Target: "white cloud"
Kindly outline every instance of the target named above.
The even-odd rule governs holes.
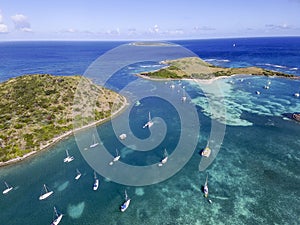
[[[11,16],[12,21],[13,20],[15,27],[16,30],[26,32],[32,32],[31,26],[26,16],[22,14],[17,14],[13,16]]]
[[[148,29],[149,32],[152,33],[159,33],[159,29],[158,25],[154,25],[154,27]]]
[[[210,31],[215,30],[215,28],[207,26],[200,26],[202,27],[197,26],[193,28],[195,29],[193,30],[198,31]]]
[[[108,30],[107,29],[106,34],[113,35],[120,35],[121,33],[119,28],[114,29],[116,30]]]
[[[276,25],[278,24],[267,24],[264,26],[270,29],[291,29],[292,27],[286,24]]]
[[[7,33],[8,32],[8,28],[7,25],[6,25],[2,23],[0,23],[0,33]]]
[[[163,32],[163,34],[168,35],[183,35],[184,34],[184,30],[180,28],[172,30],[167,30]]]
[[[3,17],[0,9],[0,33],[7,33],[8,32],[8,28],[7,25],[3,23]]]
[[[66,30],[66,32],[71,33],[76,33],[77,31],[77,30],[73,28],[70,28]]]

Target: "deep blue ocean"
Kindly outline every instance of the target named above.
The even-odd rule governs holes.
[[[127,164],[138,167],[155,164],[161,159],[165,147],[168,151],[170,158],[165,167],[175,162],[179,164],[187,158],[187,163],[171,177],[157,184],[139,186],[115,183],[112,175],[97,174],[101,184],[96,192],[91,189],[94,181],[92,163],[86,161],[88,152],[80,151],[80,147],[73,136],[20,163],[0,168],[0,190],[5,189],[4,180],[15,188],[6,195],[0,195],[0,225],[51,224],[54,205],[64,216],[60,224],[65,225],[100,225],[104,224],[115,225],[159,225],[242,224],[300,224],[299,214],[300,196],[300,123],[288,118],[291,113],[300,112],[300,98],[293,95],[300,92],[300,80],[241,75],[215,81],[211,84],[203,84],[196,81],[151,81],[136,77],[134,74],[163,67],[158,61],[142,61],[137,63],[127,65],[114,73],[107,84],[108,87],[126,96],[130,104],[126,111],[117,117],[97,127],[97,131],[101,140],[97,157],[102,157],[101,147],[108,149],[113,156],[117,147],[121,156],[121,160],[110,168],[117,168],[119,163]],[[128,42],[0,42],[0,81],[4,82],[11,78],[26,74],[45,73],[56,75],[72,75],[85,74],[89,65],[106,52]],[[192,40],[173,41],[193,52],[202,59],[217,66],[232,67],[257,66],[300,76],[300,37],[295,37],[276,38],[255,38]],[[201,157],[199,153],[208,143],[211,147],[215,158],[204,171],[199,171],[199,164]],[[121,125],[127,123],[130,129],[127,140],[128,145],[118,139],[119,133],[114,132],[114,124]],[[164,134],[163,140],[146,152],[135,152],[139,147],[138,140],[147,141],[151,144],[159,139]],[[150,111],[154,122],[153,128],[158,135],[152,138],[150,131],[142,128],[148,117]],[[121,213],[119,208],[123,201],[125,188],[132,202],[126,212]],[[44,183],[54,194],[44,201],[38,201]],[[180,160],[176,159],[175,149],[180,145],[178,139],[183,136],[189,141],[183,145]],[[199,122],[185,124],[182,117],[190,117],[190,113],[194,108]],[[203,196],[202,189],[208,172],[209,196],[211,204]],[[79,134],[86,146],[91,142],[90,129]],[[66,148],[76,159],[68,164],[64,163]],[[194,149],[188,149],[193,139],[193,128],[199,132]],[[168,99],[173,105],[155,95],[161,90],[168,95]],[[181,102],[183,88],[189,97],[185,103]],[[79,180],[75,180],[76,167],[83,173]],[[173,58],[180,56],[170,48],[168,57]],[[150,179],[155,179],[163,174],[163,169]],[[131,174],[126,179],[133,179],[139,175]],[[165,134],[160,133],[164,126],[168,129]],[[133,84],[123,92],[124,87],[129,84]],[[114,171],[123,175],[127,171]],[[126,52],[130,59],[131,52]],[[220,95],[215,91],[217,86]],[[142,98],[146,92],[148,97]],[[158,49],[155,54],[160,55]],[[222,141],[218,143],[220,136]]]

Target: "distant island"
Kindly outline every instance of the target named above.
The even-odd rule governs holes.
[[[121,110],[126,104],[126,98],[112,91],[94,84],[89,80],[80,76],[55,76],[47,74],[36,74],[32,75],[26,75],[10,79],[0,84],[0,166],[12,162],[20,160],[28,156],[45,148],[59,140],[73,133],[73,118],[81,122],[75,124],[76,130],[90,126],[92,122],[97,123],[109,118],[113,115]],[[77,94],[77,99],[75,95],[79,82],[82,88]]]
[[[129,43],[129,45],[138,46],[151,46],[155,47],[155,46],[157,47],[174,46],[176,45],[172,43],[162,42],[153,42],[155,41],[151,42],[152,41],[148,42],[149,41],[145,42],[139,41],[141,42],[137,42]]]
[[[295,79],[299,79],[299,77],[294,75],[284,73],[276,71],[268,70],[262,68],[256,67],[234,68],[227,68],[215,66],[204,61],[197,57],[189,57],[185,58],[181,58],[173,60],[167,60],[160,62],[167,66],[156,71],[144,72],[137,75],[141,76],[145,78],[164,79],[212,79],[225,76],[230,76],[239,74],[250,75],[254,75],[273,76],[290,78]]]

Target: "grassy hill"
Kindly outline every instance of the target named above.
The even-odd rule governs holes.
[[[150,78],[160,78],[165,79],[163,78],[180,79],[185,78],[206,79],[210,79],[215,77],[224,76],[229,76],[239,74],[259,75],[270,76],[277,76],[291,78],[295,78],[296,76],[275,71],[268,70],[261,68],[257,67],[235,68],[228,68],[218,67],[208,63],[196,57],[186,57],[188,58],[183,58],[172,60],[168,60],[161,62],[168,66],[157,71],[141,73],[141,75],[146,76]]]
[[[46,74],[36,74],[17,77],[0,84],[0,163],[23,155],[33,151],[38,151],[52,139],[64,133],[73,129],[73,115],[81,121],[80,126],[86,125],[93,121],[110,117],[112,112],[123,106],[125,98],[107,89],[97,86],[87,79],[83,79],[79,76],[54,76]],[[75,103],[74,99],[76,90],[80,82],[86,89],[80,92]],[[82,110],[90,107],[89,113],[82,113]]]

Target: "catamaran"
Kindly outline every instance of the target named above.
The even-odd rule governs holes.
[[[125,133],[123,133],[118,137],[122,140],[125,140],[127,136]]]
[[[209,157],[211,153],[211,149],[207,146],[205,148],[201,153],[201,155],[205,157]]]
[[[95,182],[94,180],[93,190],[96,191],[98,189],[99,185],[99,178],[98,180],[95,170],[94,172],[94,176]]]
[[[90,146],[90,148],[93,148],[99,145],[99,144],[100,143],[96,142],[96,138],[94,134],[93,137],[93,142]]]
[[[292,115],[293,119],[299,122],[300,122],[300,113],[293,113]]]
[[[58,214],[56,207],[54,207],[54,210],[55,218],[51,224],[52,225],[57,225],[61,222],[63,215],[64,214]]]
[[[6,188],[3,192],[3,194],[7,194],[9,192],[13,189],[13,187],[8,185],[7,182],[4,182],[4,183],[6,187]]]
[[[77,176],[76,174],[75,179],[76,180],[80,179],[81,175],[82,175],[78,169],[76,169]]]
[[[204,187],[204,195],[206,199],[208,196],[208,172],[207,174],[206,181]]]
[[[130,197],[129,199],[126,191],[125,189],[125,201],[124,202],[120,207],[121,212],[124,212],[129,206],[131,201]]]
[[[159,166],[163,166],[163,164],[165,164],[167,162],[168,158],[168,153],[166,149],[164,151],[164,157],[160,162],[158,165]]]
[[[116,150],[116,155],[113,159],[109,164],[109,165],[113,165],[115,162],[119,161],[120,157],[120,156],[117,149]]]
[[[66,152],[67,157],[65,159],[64,157],[64,162],[67,163],[68,163],[74,160],[74,157],[69,155],[69,153],[67,149]]]
[[[43,190],[45,193],[39,196],[39,200],[43,200],[47,198],[54,193],[52,192],[54,191],[50,191],[48,190],[46,185],[44,184],[43,186]]]
[[[149,115],[148,122],[142,127],[144,128],[148,127],[149,128],[153,125],[153,121],[151,119],[151,115],[149,111]]]

